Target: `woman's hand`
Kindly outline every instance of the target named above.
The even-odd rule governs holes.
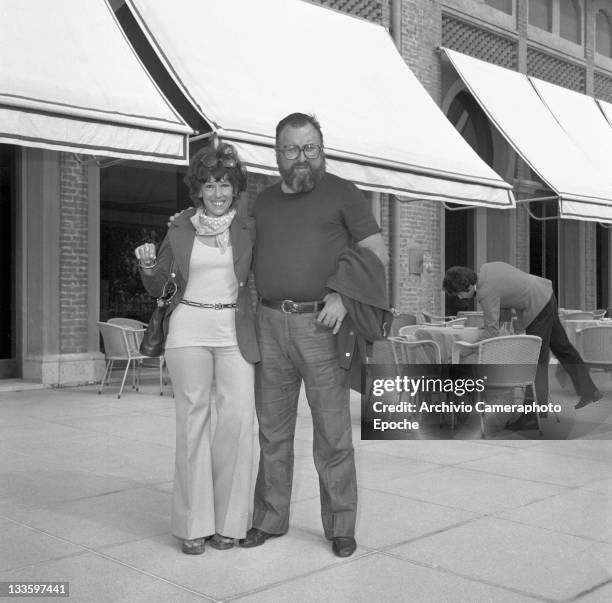
[[[145,243],[135,249],[135,255],[138,260],[141,267],[145,269],[152,268],[157,264],[156,255],[156,248],[155,244],[151,243]]]

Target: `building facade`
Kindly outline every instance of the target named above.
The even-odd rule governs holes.
[[[103,362],[96,322],[117,315],[146,319],[153,306],[140,285],[132,249],[144,241],[161,241],[168,216],[189,205],[181,166],[101,160],[69,153],[0,144],[0,195],[3,233],[2,276],[5,287],[0,330],[0,377],[16,377],[52,385],[87,383],[100,378]],[[439,50],[442,46],[612,103],[612,0],[320,0],[312,3],[387,26],[404,60],[451,122],[489,166],[513,186],[517,199],[550,197],[550,192],[494,127]],[[561,306],[592,309],[612,306],[610,287],[612,265],[609,225],[556,218],[558,211],[555,199],[517,205],[516,209],[469,208],[430,201],[400,202],[387,194],[367,193],[394,259],[389,268],[390,293],[395,307],[402,312],[448,312],[453,309],[440,291],[444,269],[458,263],[478,268],[485,261],[502,260],[553,280]],[[273,181],[272,177],[256,174],[250,176],[245,204],[251,203],[259,191]],[[423,270],[414,270],[412,260],[415,250],[423,255]],[[118,0],[112,6],[119,11],[123,3]]]

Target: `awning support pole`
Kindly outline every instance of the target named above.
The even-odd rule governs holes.
[[[208,132],[203,134],[199,134],[192,136],[189,137],[189,142],[195,142],[209,138],[216,137],[217,133],[213,131],[214,132]]]
[[[390,301],[391,306],[399,310],[401,302],[401,287],[400,289],[401,275],[400,238],[401,238],[401,207],[399,199],[395,196],[390,197],[391,207],[390,206],[391,227],[391,277],[392,281]],[[391,4],[390,27],[393,40],[398,51],[402,56],[402,11],[401,0],[391,0]]]
[[[113,166],[126,161],[126,159],[112,159],[105,161],[101,161],[97,156],[93,156],[89,159],[84,159],[82,154],[73,153],[75,160],[80,164],[84,166],[88,166],[94,164],[101,169]]]

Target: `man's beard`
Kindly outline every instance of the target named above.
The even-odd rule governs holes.
[[[293,164],[287,170],[279,165],[279,171],[283,180],[289,185],[292,190],[299,193],[312,191],[320,181],[325,173],[325,158],[322,158],[318,166],[314,167],[307,161]],[[297,172],[297,167],[306,167],[308,170]]]

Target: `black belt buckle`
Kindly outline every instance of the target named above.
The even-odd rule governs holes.
[[[280,308],[282,312],[287,313],[294,313],[298,311],[299,307],[297,303],[292,300],[283,300],[280,304]]]
[[[219,310],[223,309],[223,304],[221,303],[214,303],[213,305],[213,309],[215,310]]]

